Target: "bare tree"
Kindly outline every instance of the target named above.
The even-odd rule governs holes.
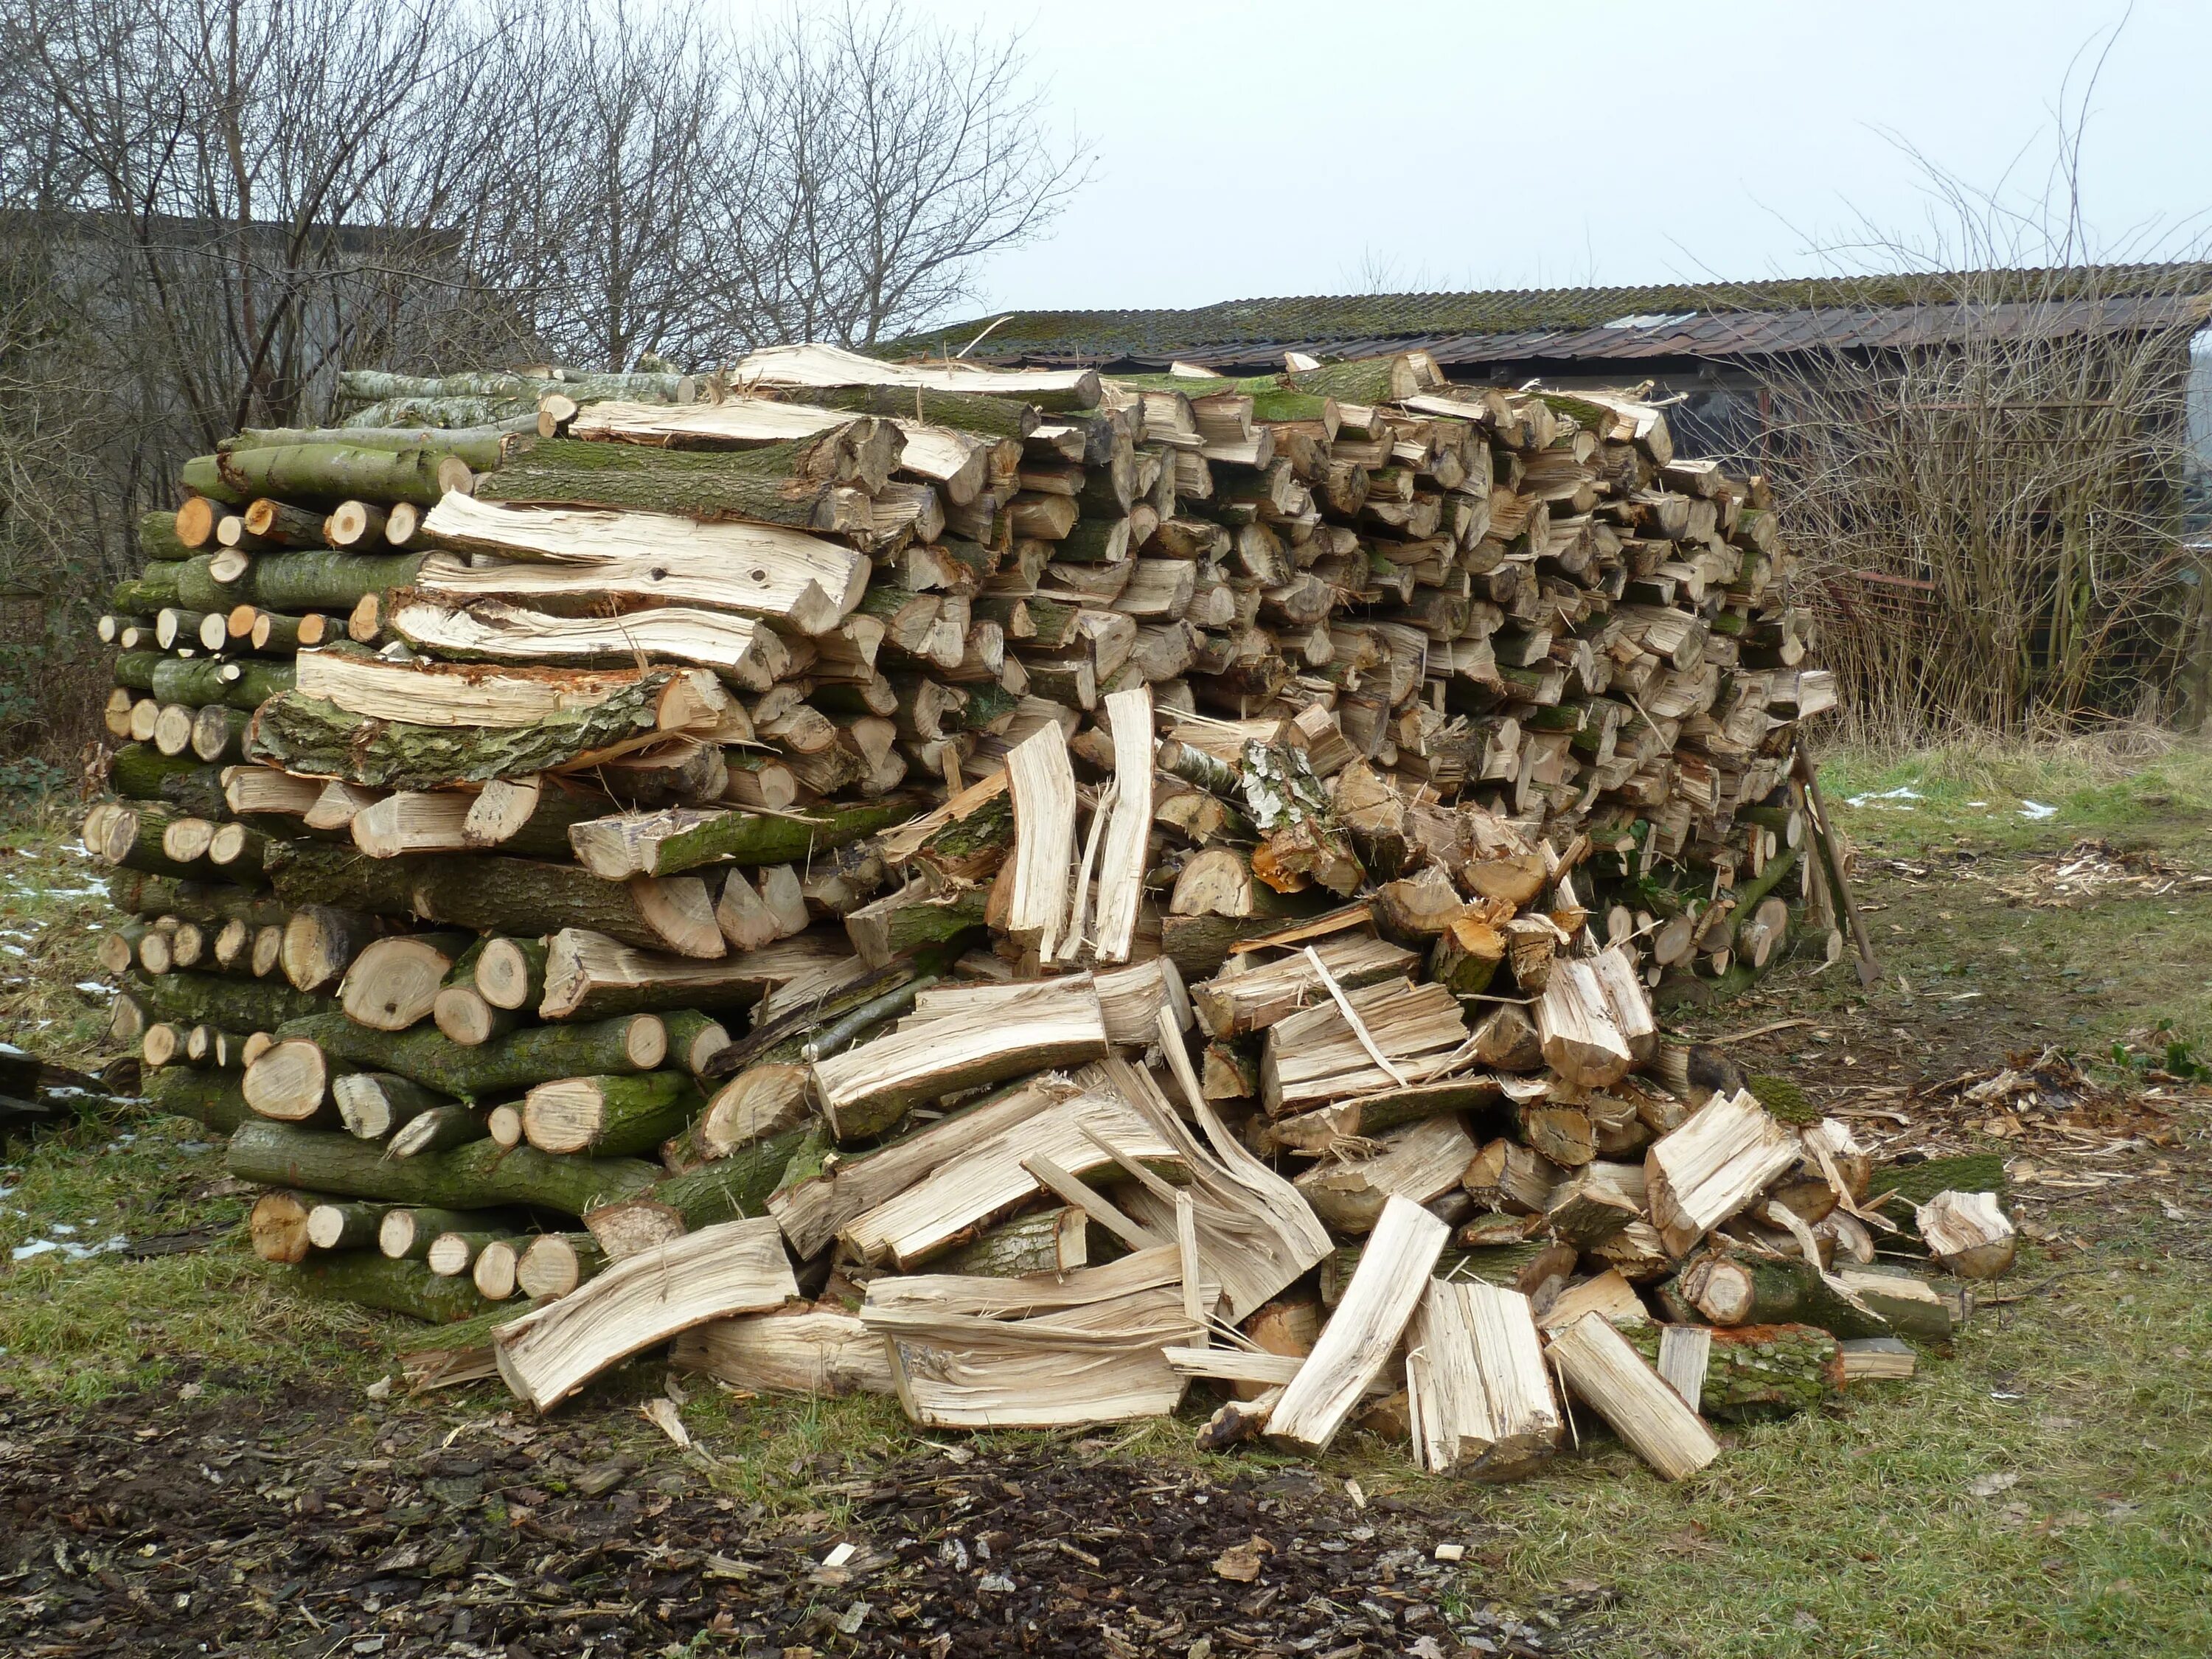
[[[1042,95],[1026,88],[1019,40],[954,34],[912,19],[896,0],[874,7],[848,0],[837,9],[793,9],[749,46],[733,72],[735,112],[726,179],[714,206],[720,320],[731,349],[769,340],[826,339],[860,346],[893,337],[943,313],[967,297],[981,260],[1039,236],[1090,175],[1089,149],[1078,137],[1057,145],[1042,131]]]
[[[556,355],[573,362],[623,370],[644,353],[693,362],[715,349],[713,267],[724,257],[709,234],[713,200],[731,149],[727,47],[690,3],[652,9],[632,0],[576,0],[532,10],[498,37],[500,76],[520,93],[497,143],[501,185],[485,204],[473,237],[470,266],[529,310],[538,332]]]

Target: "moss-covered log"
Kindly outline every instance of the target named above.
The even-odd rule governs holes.
[[[685,451],[626,444],[544,439],[510,459],[477,484],[476,496],[485,501],[653,511],[704,520],[738,520],[825,532],[866,528],[864,522],[838,493],[836,431],[793,442],[770,443],[739,451]]]
[[[653,922],[628,884],[602,881],[578,866],[485,855],[411,855],[386,860],[372,860],[349,847],[294,841],[270,846],[266,866],[278,897],[291,906],[316,903],[391,917],[411,916],[483,932],[554,933],[571,926],[601,933],[638,949],[667,951],[677,945]]]
[[[149,744],[128,744],[117,750],[109,760],[108,783],[116,793],[127,799],[164,801],[198,816],[213,818],[226,816],[218,770],[188,753],[167,757]]]
[[[282,1036],[312,1042],[328,1062],[346,1068],[393,1073],[457,1099],[473,1100],[524,1091],[557,1079],[647,1072],[658,1067],[665,1055],[665,1029],[655,1015],[639,1014],[590,1023],[524,1028],[481,1045],[458,1045],[432,1027],[419,1026],[404,1032],[379,1032],[356,1024],[343,1014],[322,1014],[287,1025]]]
[[[348,1250],[313,1255],[285,1270],[285,1281],[305,1294],[400,1314],[434,1324],[452,1324],[481,1316],[495,1307],[466,1277],[444,1277],[432,1273],[422,1261],[387,1259],[374,1250]]]
[[[781,1186],[788,1166],[821,1144],[818,1128],[798,1128],[762,1140],[688,1173],[665,1178],[649,1189],[587,1212],[585,1218],[593,1235],[612,1255],[622,1255],[641,1237],[689,1232],[727,1220],[764,1215],[767,1198]]]
[[[245,1181],[396,1203],[471,1210],[519,1205],[575,1217],[652,1187],[659,1171],[642,1160],[553,1156],[524,1146],[507,1149],[485,1139],[448,1152],[403,1159],[387,1158],[381,1147],[340,1132],[320,1131],[257,1120],[243,1123],[232,1137],[226,1160],[229,1173]]]
[[[994,438],[1025,438],[1041,422],[1036,406],[1025,401],[983,394],[921,390],[918,400],[915,388],[880,386],[839,388],[808,388],[791,395],[811,406],[909,421]]]
[[[514,428],[489,426],[455,428],[417,427],[348,427],[311,428],[246,428],[218,445],[219,453],[333,445],[383,451],[426,450],[457,456],[474,471],[489,471],[501,463],[502,441],[514,435]]]
[[[576,1076],[552,1081],[532,1089],[523,1103],[523,1131],[531,1145],[550,1152],[618,1156],[648,1152],[684,1127],[705,1104],[691,1078],[671,1070],[629,1076]]]
[[[1875,1170],[1869,1183],[1869,1201],[1891,1194],[1914,1205],[1924,1204],[1942,1191],[2004,1193],[2006,1188],[2002,1154],[1991,1152],[1924,1160],[1916,1164],[1893,1164]]]
[[[243,1100],[240,1073],[172,1065],[149,1073],[143,1088],[150,1111],[191,1120],[227,1134],[255,1116]]]
[[[228,611],[241,603],[270,611],[299,615],[311,611],[347,613],[371,593],[380,594],[409,585],[419,571],[422,556],[416,554],[363,555],[347,551],[309,550],[258,556],[237,581],[216,583],[204,555],[187,562],[178,573],[178,602],[195,610]]]
[[[256,927],[282,924],[286,919],[285,908],[265,895],[241,890],[234,885],[173,878],[139,871],[121,871],[109,879],[109,901],[118,909],[142,915],[173,915],[184,920],[216,926],[235,920]]]
[[[578,857],[589,869],[610,880],[635,875],[666,876],[717,862],[753,866],[799,862],[906,821],[926,810],[928,802],[917,795],[850,805],[823,803],[799,815],[769,816],[742,811],[674,808],[643,814],[619,814],[575,824],[568,834]]]
[[[1791,1414],[1814,1407],[1843,1387],[1843,1354],[1838,1340],[1826,1331],[1803,1323],[1713,1328],[1698,1409],[1702,1416],[1723,1420]],[[1662,1327],[1644,1324],[1621,1327],[1621,1334],[1647,1362],[1656,1364]]]
[[[163,658],[153,669],[149,690],[161,702],[198,707],[215,703],[243,709],[255,708],[266,699],[292,689],[296,673],[291,663],[275,661]]]
[[[417,725],[362,716],[319,697],[291,690],[261,704],[246,740],[246,757],[296,773],[393,789],[432,789],[459,782],[485,782],[561,769],[651,738],[656,730],[665,676],[652,674],[590,706],[562,710],[526,726],[502,727]]]
[[[110,590],[109,608],[121,614],[151,617],[162,609],[179,605],[179,574],[190,553],[179,544],[175,556],[161,559],[146,566],[138,576],[118,582]]]
[[[1797,1259],[1710,1255],[1692,1261],[1660,1291],[1672,1306],[1718,1326],[1800,1324],[1814,1325],[1841,1339],[1892,1335],[1892,1324],[1859,1299],[1838,1289],[1817,1267]]]

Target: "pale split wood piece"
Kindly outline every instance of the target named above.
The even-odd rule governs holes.
[[[1795,1164],[1803,1151],[1798,1136],[1771,1115],[1747,1090],[1728,1096],[1716,1095],[1678,1127],[1652,1145],[1645,1158],[1650,1218],[1672,1255],[1685,1255],[1709,1230],[1747,1207],[1768,1184]]]
[[[1406,1376],[1415,1453],[1427,1471],[1494,1480],[1520,1478],[1553,1454],[1563,1427],[1528,1297],[1516,1291],[1474,1280],[1431,1280],[1409,1329]]]
[[[1592,1311],[1553,1335],[1547,1352],[1566,1385],[1590,1406],[1663,1480],[1681,1480],[1699,1471],[1717,1456],[1720,1446],[1703,1421],[1640,1356],[1601,1314]]]
[[[1712,1344],[1712,1328],[1701,1325],[1671,1324],[1661,1328],[1656,1370],[1692,1412],[1701,1412],[1702,1390]]]
[[[832,1303],[801,1305],[712,1322],[680,1334],[671,1346],[669,1363],[672,1369],[703,1373],[736,1387],[756,1391],[838,1397],[858,1393],[895,1395],[896,1385],[887,1343],[854,1316]]]
[[[1110,693],[1103,702],[1104,721],[1115,755],[1114,799],[1103,845],[1097,879],[1096,960],[1103,965],[1127,962],[1143,901],[1153,814],[1152,700],[1148,686]]]
[[[1164,1414],[1180,1403],[1187,1382],[1164,1358],[1166,1347],[1193,1345],[1202,1334],[1186,1312],[1182,1253],[1170,1245],[1138,1252],[1102,1267],[1007,1279],[927,1275],[880,1278],[871,1283],[860,1318],[890,1340],[901,1402],[912,1420],[929,1427],[1064,1427]],[[1218,1288],[1201,1285],[1199,1299],[1209,1306]]]
[[[1043,963],[1052,963],[1068,918],[1077,804],[1075,784],[1062,729],[1048,722],[1008,752],[1006,765],[1016,825],[1012,884],[1005,932],[1024,945],[1035,945]]]
[[[1444,1223],[1407,1199],[1390,1198],[1334,1313],[1295,1379],[1287,1385],[1267,1424],[1267,1438],[1282,1449],[1316,1455],[1327,1448],[1374,1376],[1387,1364],[1426,1285],[1450,1231]]]
[[[619,1261],[574,1291],[499,1328],[494,1334],[495,1354],[502,1376],[514,1393],[541,1413],[550,1409],[606,1367],[710,1319],[764,1310],[797,1299],[798,1291],[779,1228],[769,1218],[753,1218],[708,1226]]]

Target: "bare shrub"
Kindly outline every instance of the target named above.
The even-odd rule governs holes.
[[[2212,281],[2194,242],[2097,246],[2084,213],[2081,183],[2084,117],[2094,76],[2073,117],[2057,126],[2055,161],[2039,191],[2027,199],[1972,187],[1907,148],[1926,180],[1933,234],[1917,240],[1878,230],[1826,252],[1831,263],[1865,271],[1913,271],[1928,302],[1878,345],[1863,335],[1764,362],[1760,389],[1771,413],[1763,454],[1823,622],[1822,652],[1842,676],[1848,738],[1923,741],[1971,729],[2012,737],[2055,734],[2102,722],[2186,715],[2188,679],[2206,650],[2205,570],[2183,536],[2190,340],[2206,323],[2203,298]],[[1865,308],[1884,309],[1881,277],[1868,276]]]

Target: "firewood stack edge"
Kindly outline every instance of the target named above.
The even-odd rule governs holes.
[[[1913,1341],[1944,1341],[1966,1298],[1894,1258],[1972,1277],[2003,1270],[2012,1238],[1987,1159],[1876,1170],[1842,1122],[1773,1111],[1718,1051],[1662,1042],[1650,996],[1737,984],[1791,953],[1834,959],[1833,848],[1792,774],[1799,722],[1832,705],[1764,486],[1674,455],[1663,413],[1628,396],[1454,386],[1419,352],[1243,380],[892,362],[796,345],[708,374],[348,374],[342,425],[242,434],[184,469],[179,507],[144,520],[145,572],[113,594],[111,790],[82,826],[125,921],[102,945],[153,1105],[228,1133],[231,1171],[259,1187],[252,1242],[305,1289],[439,1323],[407,1364],[420,1387],[497,1373],[540,1410],[647,1350],[751,1389],[891,1392],[928,1427],[1081,1425],[1173,1411],[1195,1380],[1223,1397],[1200,1439],[1319,1450],[1349,1421],[1409,1439],[1424,1467],[1503,1478],[1541,1463],[1578,1396],[1670,1478],[1715,1455],[1705,1418],[1807,1405],[1853,1376],[1909,1373]]]

